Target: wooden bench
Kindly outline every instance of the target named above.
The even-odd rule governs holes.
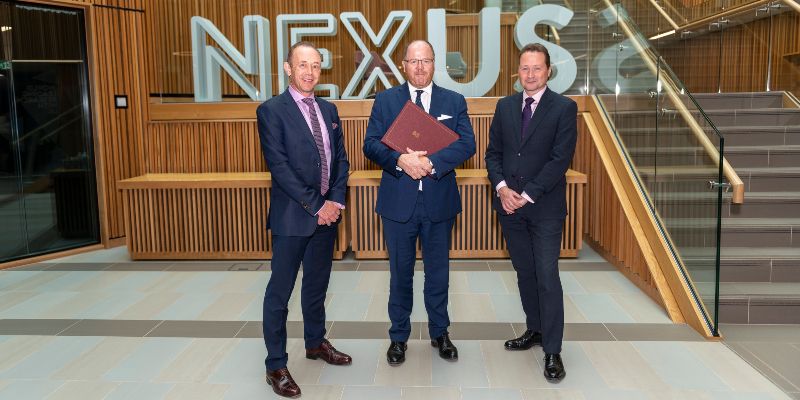
[[[254,173],[198,173],[176,174],[149,174],[120,181],[119,186],[123,193],[126,215],[125,228],[130,256],[134,260],[157,259],[270,259],[272,255],[271,248],[271,237],[266,228],[272,174],[268,172]],[[334,259],[341,259],[349,244],[346,209],[335,246]]]
[[[502,235],[496,213],[491,209],[491,198],[493,192],[485,169],[460,169],[456,171],[458,184],[462,199],[462,213],[456,217],[451,239],[450,258],[507,258],[508,254]],[[350,214],[351,244],[356,258],[389,258],[384,242],[381,219],[374,211],[381,174],[380,170],[353,171],[348,182],[349,189],[347,206]],[[566,220],[562,237],[561,257],[577,257],[582,244],[583,198],[583,188],[587,181],[586,175],[569,169],[567,173],[567,205],[569,214]]]

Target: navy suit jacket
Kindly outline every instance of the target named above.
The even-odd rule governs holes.
[[[485,158],[489,178],[493,187],[505,180],[509,188],[519,193],[524,192],[534,200],[535,204],[529,203],[518,209],[516,213],[524,214],[534,219],[565,218],[567,214],[566,205],[566,173],[574,154],[577,136],[577,104],[572,100],[546,88],[524,135],[521,134],[521,115],[523,96],[522,92],[502,98],[498,101],[490,129],[490,136]],[[501,214],[506,214],[498,197],[494,195],[493,204],[496,211]]]
[[[311,236],[316,229],[318,219],[315,215],[327,199],[345,205],[349,164],[342,137],[341,124],[336,107],[324,99],[315,97],[328,131],[331,154],[329,181],[329,189],[324,197],[321,193],[321,161],[312,133],[301,111],[287,89],[280,95],[272,98],[261,104],[257,110],[258,127],[262,151],[267,165],[272,175],[272,185],[267,226],[275,235],[296,236]]]
[[[466,101],[462,95],[434,84],[431,93],[430,115],[438,118],[445,115],[452,117],[440,121],[461,137],[442,150],[428,156],[434,167],[436,173],[423,178],[423,198],[428,217],[434,222],[440,222],[454,217],[461,212],[461,201],[456,182],[454,169],[475,153],[475,142],[473,130],[467,112]],[[410,97],[408,83],[380,92],[376,97],[368,124],[363,150],[366,157],[379,165],[383,170],[376,208],[378,214],[393,221],[406,222],[411,218],[418,194],[419,182],[396,168],[400,153],[389,148],[380,141]]]

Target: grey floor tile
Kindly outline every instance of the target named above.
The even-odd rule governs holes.
[[[173,384],[169,383],[130,382],[125,382],[116,387],[113,391],[106,396],[103,400],[123,400],[146,399],[158,399],[162,398],[173,388]]]
[[[11,268],[4,271],[15,271],[13,272],[20,271],[42,271],[46,270],[56,264],[52,263],[37,263]]]
[[[139,347],[133,350],[130,355],[105,374],[103,378],[114,381],[134,381],[143,382],[150,381],[157,376],[182,352],[193,342],[194,338],[146,338]]]
[[[88,319],[82,320],[71,326],[59,334],[59,336],[107,336],[130,337],[142,337],[152,330],[155,326],[162,322],[158,320],[99,320]]]
[[[498,272],[501,271],[514,271],[513,265],[510,260],[492,260],[488,262],[490,270]]]
[[[263,342],[259,340],[248,340],[240,340],[235,346],[217,365],[214,371],[208,378],[208,383],[227,384],[254,382],[258,382],[264,380],[264,360],[260,357],[254,355],[265,354],[265,346]]]
[[[800,343],[800,325],[755,325],[733,324],[720,324],[720,330],[726,342],[787,342]]]
[[[616,339],[620,341],[704,341],[706,340],[690,327],[684,324],[641,324],[627,323],[623,324],[617,323],[605,323],[606,326]]]
[[[373,322],[361,321],[357,322],[347,321],[335,321],[327,336],[332,339],[386,339],[388,336],[388,331],[390,326],[390,322]]]
[[[489,387],[489,383],[481,348],[480,341],[471,341],[453,340],[459,351],[459,357],[458,361],[447,361],[440,358],[436,349],[432,348],[430,355],[432,363],[432,386],[484,387]]]
[[[202,262],[185,261],[181,262],[176,262],[167,268],[167,271],[173,272],[184,271],[192,272],[211,271],[229,271],[234,263],[232,262]]]
[[[376,371],[378,363],[381,359],[385,360],[385,352],[388,342],[384,340],[358,340],[340,339],[335,342],[336,348],[341,351],[350,355],[353,360],[352,364],[348,366],[335,366],[324,364],[319,380],[319,384],[328,385],[371,385],[374,383]],[[399,387],[397,392],[399,398]]]
[[[511,322],[509,323],[525,321],[525,317],[520,298],[518,294],[492,294],[490,295],[493,307],[495,311],[496,318],[498,322]]]
[[[346,400],[374,400],[378,399],[383,400],[401,400],[401,387],[386,387],[364,386],[344,386],[341,399]]]
[[[616,323],[630,323],[635,322],[631,316],[607,293],[591,293],[587,294],[573,294],[569,295],[573,302],[589,322],[605,323],[609,322]]]
[[[0,391],[0,399],[43,399],[55,391],[64,384],[64,381],[56,380],[14,380]]]
[[[402,387],[402,400],[461,400],[461,391],[455,387],[442,387],[420,386],[414,387]]]
[[[389,271],[389,265],[388,261],[361,261],[358,266],[358,271]]]
[[[261,321],[247,321],[243,328],[236,334],[236,338],[263,338],[263,327]]]
[[[0,335],[55,335],[76,324],[80,320],[70,319],[0,319]]]
[[[358,269],[359,263],[354,261],[341,261],[337,262],[334,262],[332,266],[332,271],[357,271]]]
[[[233,338],[241,329],[244,325],[246,321],[164,321],[147,334],[147,337],[179,337],[202,338]]]
[[[501,388],[471,388],[467,387],[462,389],[462,400],[482,400],[486,399],[499,400],[522,400],[522,394],[519,389]]]
[[[138,262],[129,262],[115,263],[111,265],[108,269],[108,271],[165,271],[174,263],[170,262],[144,262],[140,261]]]
[[[484,261],[450,261],[450,271],[491,271],[488,263]]]
[[[506,340],[514,336],[514,331],[510,323],[490,323],[468,322],[455,322],[450,325],[449,330],[451,339],[464,340]]]
[[[564,335],[564,341],[611,341],[615,340],[614,336],[609,331],[604,324],[592,323],[570,323],[565,324]]]
[[[784,343],[752,342],[740,342],[739,344],[781,376],[793,386],[795,390],[800,391],[800,350],[790,344]]]
[[[604,261],[593,261],[585,262],[565,260],[559,260],[559,270],[562,271],[617,271],[616,267],[609,263]]]
[[[60,337],[54,339],[12,367],[0,373],[0,378],[5,379],[9,378],[14,379],[41,379],[48,378],[87,351],[95,347],[103,338],[93,337],[68,338]]]
[[[509,293],[505,286],[501,276],[495,272],[487,271],[473,271],[471,272],[467,272],[467,279],[470,291],[474,293],[505,294]]]
[[[265,263],[233,263],[229,269],[229,271],[265,271]]]
[[[680,342],[638,342],[633,344],[640,354],[649,364],[664,382],[674,389],[687,390],[729,391],[731,388],[724,383],[716,374],[705,365],[699,357]]]
[[[46,269],[49,271],[100,271],[107,270],[113,263],[59,263],[57,264],[52,264]]]

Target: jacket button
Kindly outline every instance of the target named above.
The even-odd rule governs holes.
[[[517,156],[520,157],[521,155],[521,153],[518,153]]]
[[[316,164],[317,167],[320,167],[320,163],[318,161]]]

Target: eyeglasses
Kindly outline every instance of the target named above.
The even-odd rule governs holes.
[[[434,60],[429,58],[425,58],[423,59],[410,59],[402,60],[405,62],[415,67],[421,63],[424,66],[429,66],[433,64]]]

